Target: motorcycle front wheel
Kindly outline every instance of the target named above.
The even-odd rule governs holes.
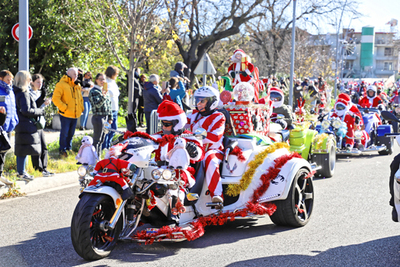
[[[122,220],[119,220],[114,229],[105,231],[102,225],[106,221],[110,221],[115,211],[115,206],[111,198],[107,195],[95,194],[84,194],[78,203],[73,214],[71,225],[71,238],[73,246],[78,255],[88,261],[97,260],[108,256],[117,243],[118,237],[122,227]]]
[[[307,224],[310,218],[312,212],[314,201],[314,193],[313,182],[312,178],[306,178],[310,172],[306,168],[301,168],[297,173],[292,183],[287,199],[274,202],[277,207],[276,211],[269,217],[275,225],[286,226],[299,227],[303,226]]]

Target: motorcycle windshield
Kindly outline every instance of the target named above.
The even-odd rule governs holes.
[[[131,137],[133,138],[129,138],[123,141],[122,140],[122,144],[128,143],[128,147],[131,149],[134,149],[141,148],[149,146],[156,147],[158,146],[158,144],[152,140],[146,138],[138,137]]]

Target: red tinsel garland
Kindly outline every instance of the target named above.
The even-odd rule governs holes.
[[[192,229],[184,230],[180,227],[173,227],[165,226],[161,228],[155,233],[148,233],[144,230],[137,233],[132,237],[135,239],[142,240],[146,240],[144,244],[151,244],[156,240],[158,236],[163,235],[162,239],[174,239],[173,233],[182,232],[187,240],[190,241],[194,240],[200,237],[204,234],[204,227],[211,225],[222,225],[230,221],[234,221],[236,217],[245,217],[250,214],[265,215],[265,214],[272,215],[276,209],[276,205],[272,203],[265,203],[261,204],[248,202],[245,209],[240,210],[233,212],[226,212],[218,214],[219,215],[213,214],[208,216],[202,217],[196,220],[191,223]]]
[[[255,203],[267,190],[269,188],[271,180],[275,179],[278,175],[281,170],[281,169],[287,162],[293,158],[302,158],[300,157],[302,156],[295,152],[293,153],[288,155],[284,155],[274,160],[275,165],[268,168],[267,172],[263,174],[260,178],[262,182],[261,186],[259,187],[255,190],[251,199],[251,202]]]
[[[266,192],[269,187],[271,180],[276,178],[284,165],[290,160],[294,158],[302,158],[297,152],[291,154],[282,156],[274,160],[275,164],[268,169],[261,177],[262,185],[255,190],[251,199],[246,205],[246,208],[233,212],[228,211],[223,213],[208,215],[210,216],[201,217],[191,223],[192,229],[184,230],[180,227],[172,227],[164,226],[154,233],[148,233],[144,230],[137,233],[133,236],[134,239],[145,240],[145,244],[151,244],[161,235],[165,235],[161,238],[172,239],[174,238],[173,233],[182,232],[187,240],[190,241],[194,240],[200,237],[204,234],[204,227],[211,225],[222,225],[229,221],[234,221],[236,217],[245,217],[251,214],[263,215],[268,214],[270,217],[276,210],[276,205],[272,203],[258,203],[258,199]],[[305,179],[309,178],[316,172],[311,172]]]
[[[237,146],[229,153],[232,155],[233,155],[237,156],[238,160],[242,162],[244,162],[246,159],[243,154],[242,149],[241,149]]]

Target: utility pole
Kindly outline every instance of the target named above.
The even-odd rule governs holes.
[[[29,1],[27,0],[19,0],[19,68],[18,66],[19,71],[24,70],[29,71],[29,40],[28,36],[29,32],[28,26],[29,28],[29,5],[28,7]]]
[[[344,11],[345,8],[347,4],[347,0],[346,0],[343,6],[343,7],[340,18],[339,23],[337,30],[336,45],[336,55],[335,78],[335,79],[334,98],[336,99],[337,98],[337,94],[338,70],[338,62],[339,38],[339,33],[341,25],[343,15]]]
[[[292,108],[293,110],[293,86],[294,70],[295,50],[295,32],[296,12],[296,0],[293,0],[293,6],[292,33],[292,41],[291,58],[290,75],[290,79],[289,98],[289,104]]]

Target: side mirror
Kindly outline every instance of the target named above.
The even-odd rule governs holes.
[[[205,139],[207,135],[207,131],[206,130],[202,128],[198,128],[194,133],[195,137],[201,140]]]

